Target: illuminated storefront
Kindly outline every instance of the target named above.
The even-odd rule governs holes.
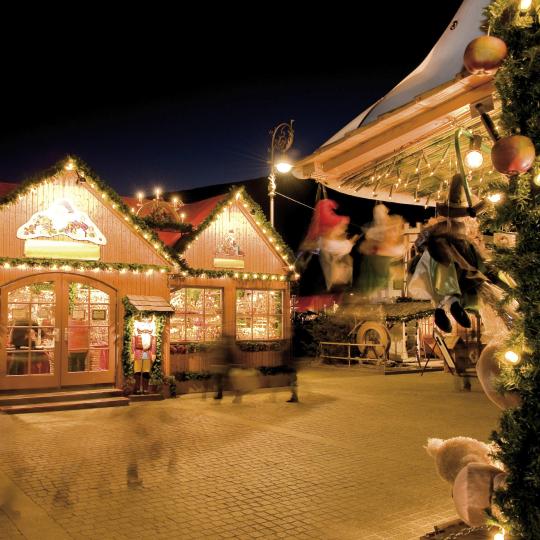
[[[0,184],[0,221],[3,233],[0,244],[0,391],[110,384],[119,387],[137,378],[137,373],[150,373],[157,381],[177,370],[189,369],[186,352],[201,351],[225,335],[236,336],[237,342],[249,347],[250,342],[280,342],[290,337],[289,310],[289,285],[293,256],[248,196],[242,190],[181,207],[181,214],[175,205],[168,218],[192,225],[172,232],[148,219],[142,219],[133,200],[120,198],[88,170],[69,161],[42,178],[22,184]],[[144,347],[144,324],[154,323],[152,347]],[[258,361],[279,363],[279,359],[266,356]],[[166,203],[158,201],[158,211],[167,210]],[[206,365],[203,357],[199,369]]]

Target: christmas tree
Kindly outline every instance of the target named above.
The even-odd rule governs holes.
[[[508,295],[519,303],[520,316],[514,325],[509,339],[501,353],[501,360],[513,361],[515,365],[505,371],[502,381],[505,391],[518,391],[522,406],[505,410],[502,415],[499,428],[492,437],[498,448],[496,457],[503,463],[508,475],[505,487],[495,493],[495,502],[504,515],[498,520],[515,538],[540,539],[540,161],[535,157],[532,165],[508,171],[508,182],[503,186],[504,198],[497,210],[495,221],[500,230],[513,231],[518,235],[515,247],[499,250],[496,261],[498,268],[508,273],[515,281],[515,287],[508,287]],[[540,148],[540,27],[539,23],[540,3],[536,0],[494,0],[486,10],[489,34],[504,41],[508,49],[508,54],[495,76],[496,89],[503,105],[499,129],[505,144],[513,136],[518,135],[530,138],[538,155]]]

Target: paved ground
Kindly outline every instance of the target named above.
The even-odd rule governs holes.
[[[354,368],[317,368],[304,371],[300,378],[300,404],[287,404],[288,392],[262,392],[245,396],[241,404],[233,404],[229,395],[222,402],[191,397],[135,405],[118,409],[62,412],[0,417],[0,539],[187,539],[264,538],[362,540],[414,539],[431,530],[434,524],[455,517],[449,486],[437,477],[433,463],[422,448],[428,436],[446,437],[464,435],[486,439],[497,422],[498,412],[475,385],[471,394],[456,390],[453,377],[443,373],[385,376],[362,372]]]

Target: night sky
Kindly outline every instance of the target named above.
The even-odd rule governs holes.
[[[192,14],[140,11],[129,24],[126,13],[103,13],[93,22],[90,17],[68,16],[69,24],[45,25],[20,31],[15,49],[25,41],[25,53],[5,54],[2,69],[2,125],[0,141],[0,181],[19,181],[48,167],[69,153],[79,156],[118,192],[127,195],[158,185],[170,191],[266,176],[270,128],[285,120],[295,119],[296,136],[294,148],[298,158],[312,152],[361,111],[392,88],[423,60],[456,13],[461,1],[379,3],[368,9],[362,2],[354,9],[344,3],[315,8],[295,16],[283,13],[287,5],[260,4],[260,8],[274,13],[219,11],[209,5]]]

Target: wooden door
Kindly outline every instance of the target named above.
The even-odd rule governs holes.
[[[33,276],[13,282],[3,287],[1,292],[0,355],[0,389],[31,389],[60,387],[60,367],[62,355],[61,333],[60,328],[62,303],[59,293],[59,276],[54,274]]]
[[[65,304],[62,314],[63,358],[61,369],[61,385],[65,386],[115,383],[116,297],[114,290],[101,283],[82,276],[67,275],[63,277],[62,294]]]
[[[0,390],[34,389],[81,385],[115,383],[116,350],[115,343],[117,333],[116,308],[116,295],[113,289],[88,277],[68,274],[41,274],[18,280],[3,287],[1,291],[0,336]]]

